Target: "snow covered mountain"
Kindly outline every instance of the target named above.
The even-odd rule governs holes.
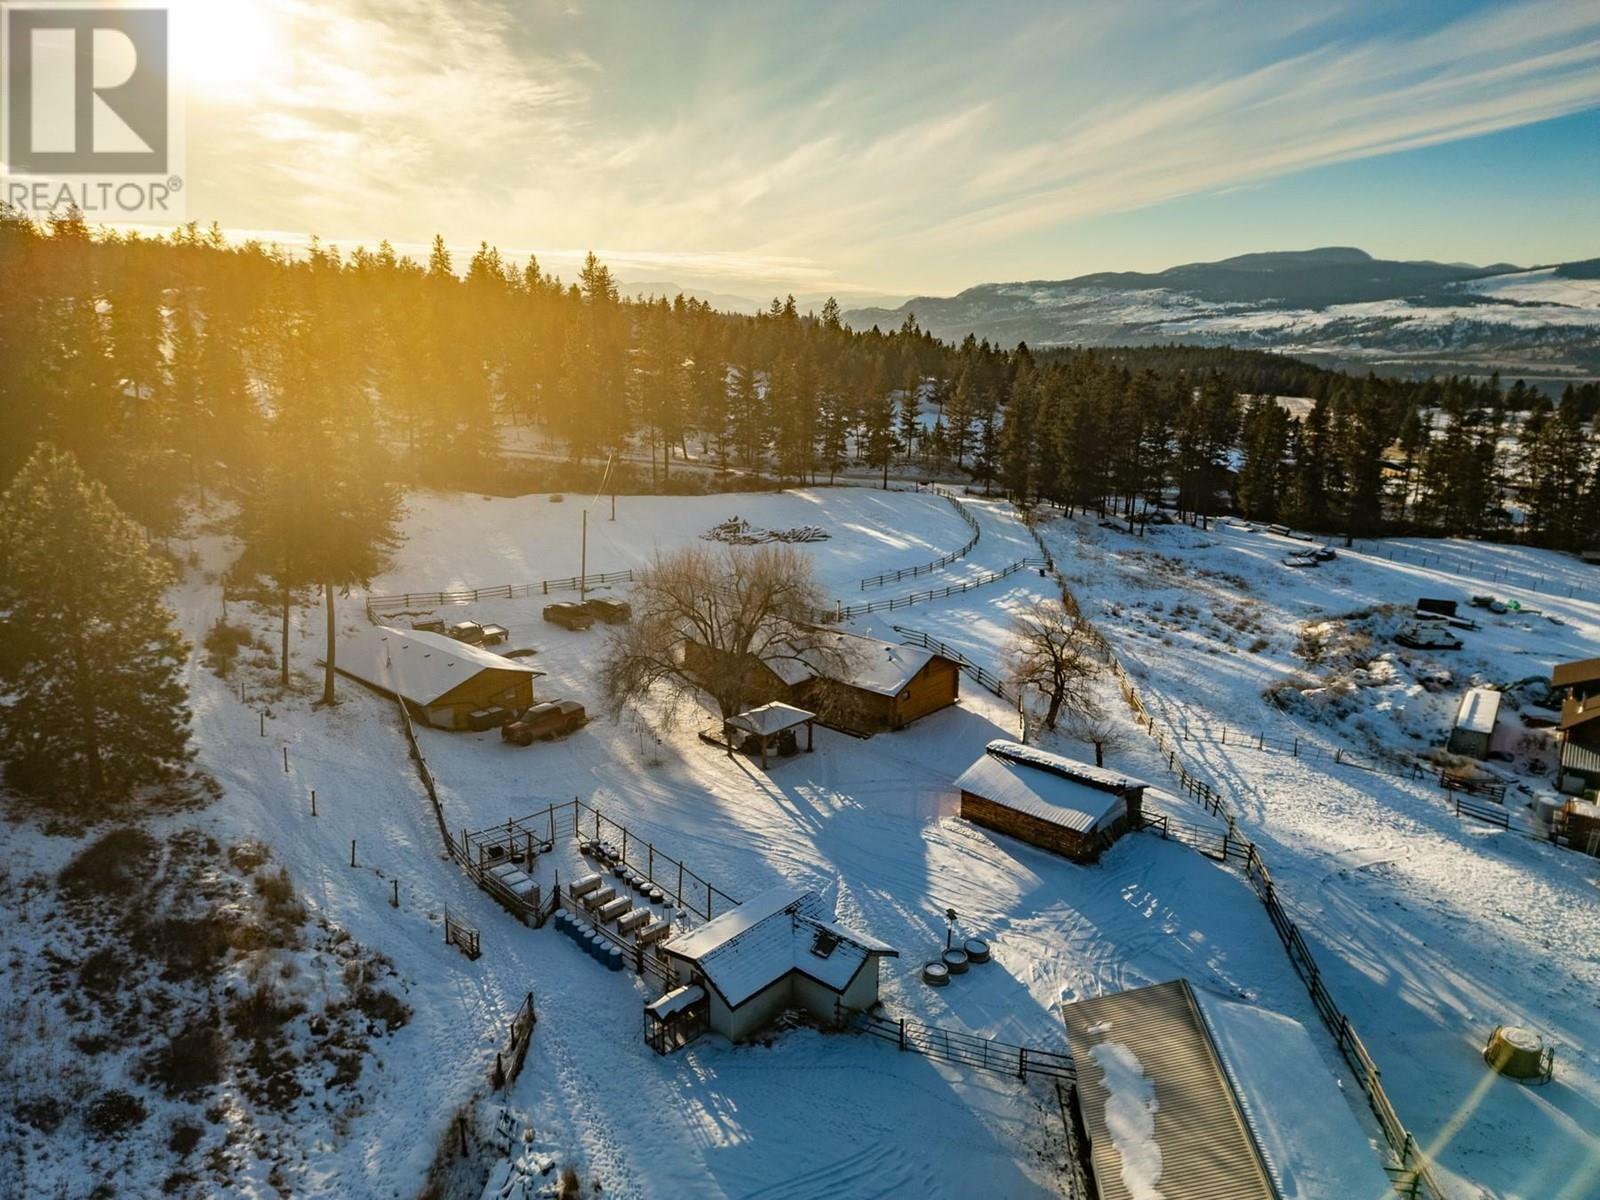
[[[1360,249],[1332,247],[1299,252],[1249,254],[1212,263],[1193,263],[1154,273],[1100,273],[1067,280],[983,284],[948,298],[918,297],[895,309],[867,308],[847,311],[843,318],[855,328],[898,326],[911,311],[923,327],[944,338],[960,340],[969,332],[1002,345],[1098,345],[1173,342],[1278,350],[1340,366],[1400,373],[1500,370],[1508,374],[1553,379],[1600,372],[1600,259],[1527,270],[1505,263],[1488,266],[1376,260]]]

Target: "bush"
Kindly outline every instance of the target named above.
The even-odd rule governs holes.
[[[103,999],[116,994],[121,988],[131,969],[131,962],[114,947],[107,947],[96,952],[83,960],[78,969],[78,980],[81,987],[92,996]]]
[[[42,1096],[37,1098],[21,1102],[16,1105],[15,1112],[17,1118],[25,1124],[45,1134],[53,1134],[63,1121],[70,1111],[66,1103],[57,1096]]]
[[[173,1123],[168,1142],[168,1150],[184,1158],[195,1149],[203,1135],[203,1129],[189,1120],[179,1119]]]
[[[141,954],[161,960],[164,965],[163,978],[172,981],[211,977],[224,958],[232,941],[232,920],[216,911],[197,917],[168,917],[140,924],[129,939],[131,947]]]
[[[404,1026],[411,1016],[410,1007],[390,992],[364,986],[357,994],[354,1001],[356,1008],[369,1018],[383,1023],[387,1031],[392,1032]]]
[[[169,1098],[191,1098],[221,1081],[224,1076],[226,1045],[213,1019],[193,1021],[171,1038],[165,1046],[150,1055],[145,1065],[148,1078],[159,1084]],[[199,1131],[195,1129],[196,1141]]]
[[[227,1017],[238,1036],[259,1041],[277,1034],[287,1022],[304,1011],[304,1007],[298,1003],[282,1000],[269,986],[259,985],[229,1006]]]
[[[258,644],[254,632],[247,627],[231,624],[219,619],[206,634],[203,642],[206,653],[206,664],[213,669],[218,676],[225,678],[231,675],[241,648],[255,648]]]
[[[111,831],[80,852],[60,872],[57,880],[61,890],[71,898],[126,898],[139,894],[157,866],[160,852],[158,843],[142,829],[127,827]]]
[[[238,870],[247,874],[253,873],[272,858],[271,848],[258,839],[249,838],[236,843],[229,847],[228,852],[229,862]]]
[[[143,1122],[148,1114],[145,1106],[139,1098],[121,1089],[113,1089],[101,1093],[89,1105],[85,1113],[85,1125],[90,1131],[103,1136],[116,1136]]]

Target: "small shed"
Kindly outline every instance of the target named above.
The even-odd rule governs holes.
[[[1488,757],[1497,725],[1502,696],[1500,691],[1485,687],[1475,687],[1464,692],[1447,745],[1449,752],[1481,760]]]
[[[955,781],[960,793],[960,816],[970,821],[1082,862],[1092,861],[1127,830],[1141,827],[1144,783],[1115,772],[1011,741],[997,740],[990,743],[983,756]]]
[[[662,949],[673,969],[675,988],[697,986],[706,990],[706,1026],[734,1041],[749,1039],[785,1011],[798,1009],[833,1027],[878,1002],[879,959],[898,955],[892,947],[833,921],[831,911],[814,891],[783,885],[757,895],[688,934],[665,943]]]
[[[728,729],[740,731],[754,737],[758,741],[761,765],[764,770],[768,767],[768,751],[770,742],[784,733],[802,727],[806,730],[806,752],[814,751],[814,725],[817,714],[780,702],[774,701],[731,717],[726,723]],[[728,736],[728,753],[733,754],[733,738]]]
[[[436,728],[461,730],[483,725],[481,714],[498,708],[510,712],[522,711],[533,703],[533,678],[541,673],[524,664],[437,633],[370,625],[340,640],[334,668],[340,673],[403,701],[413,716]]]

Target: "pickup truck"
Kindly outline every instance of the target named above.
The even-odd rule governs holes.
[[[537,740],[546,740],[561,737],[582,727],[587,722],[586,712],[582,704],[573,700],[552,700],[533,705],[501,726],[502,740],[517,745],[526,746]]]

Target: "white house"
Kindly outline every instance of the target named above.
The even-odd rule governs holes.
[[[878,999],[879,959],[898,955],[894,948],[833,921],[831,911],[815,892],[791,886],[779,886],[752,898],[662,948],[675,973],[676,987],[703,987],[708,1002],[707,1025],[735,1042],[749,1038],[787,1009],[801,1010],[828,1024],[842,1024],[850,1015],[869,1009]]]

